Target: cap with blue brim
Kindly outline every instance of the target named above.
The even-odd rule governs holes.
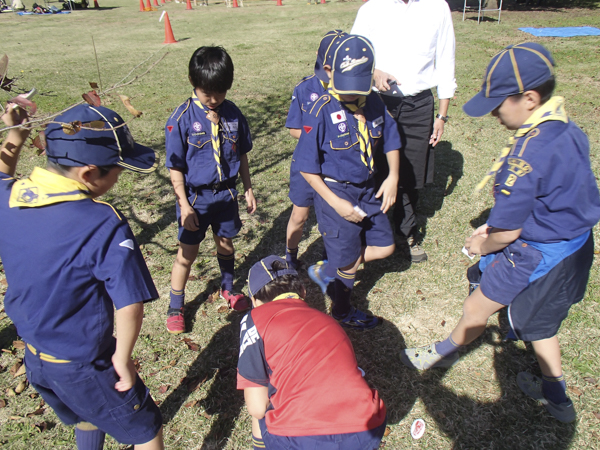
[[[324,83],[329,83],[329,77],[323,66],[325,65],[332,66],[333,56],[335,50],[344,37],[348,34],[342,30],[336,29],[327,32],[321,40],[317,54],[314,70],[315,75]]]

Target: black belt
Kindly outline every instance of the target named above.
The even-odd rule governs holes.
[[[325,182],[329,182],[338,183],[344,185],[351,185],[358,188],[364,188],[369,186],[374,180],[373,178],[369,178],[369,179],[363,182],[359,183],[355,183],[347,181],[342,181],[336,180],[330,177],[324,176],[323,179]]]
[[[400,92],[399,94],[392,94],[390,90],[384,92],[379,90],[379,94],[387,97],[390,98],[405,99],[410,101],[411,99],[415,100],[426,97],[430,95],[433,95],[431,89],[427,89],[425,90],[413,95],[404,95]]]
[[[212,190],[213,192],[217,192],[229,189],[235,188],[236,184],[236,178],[230,178],[230,179],[208,185],[203,185],[192,188],[194,192],[205,190]]]

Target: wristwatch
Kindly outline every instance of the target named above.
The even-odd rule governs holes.
[[[448,122],[449,118],[449,116],[444,116],[438,113],[435,117],[437,118],[435,119],[440,119],[444,121],[446,123]]]

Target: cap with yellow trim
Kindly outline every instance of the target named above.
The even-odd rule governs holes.
[[[158,159],[153,149],[135,143],[129,130],[123,119],[115,112],[102,106],[97,107],[85,104],[76,106],[56,117],[47,127],[45,131],[46,143],[46,154],[49,160],[65,166],[83,166],[87,165],[106,166],[117,165],[132,171],[143,173],[149,173],[154,171],[158,164]]]
[[[375,65],[374,50],[369,40],[361,36],[355,35],[348,35],[338,46],[335,52],[333,59],[331,86],[334,91],[338,94],[347,95],[368,95],[371,91]]]
[[[324,68],[324,65],[332,66],[333,55],[335,50],[343,38],[347,36],[347,33],[341,30],[337,29],[326,32],[321,40],[317,54],[314,70],[315,75],[324,83],[329,83],[329,78]]]
[[[294,269],[288,266],[286,260],[280,257],[273,255],[271,255],[254,264],[251,268],[248,275],[248,290],[251,297],[254,297],[259,290],[269,283],[277,278],[287,274],[297,275],[297,271]],[[280,264],[273,264],[278,261]]]
[[[540,44],[529,42],[508,46],[496,55],[492,59],[486,70],[481,90],[462,107],[464,111],[468,116],[479,117],[489,113],[499,106],[506,98],[538,87],[551,78],[554,73],[554,61],[549,51]]]

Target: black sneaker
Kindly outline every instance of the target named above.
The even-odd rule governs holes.
[[[382,319],[376,316],[371,315],[352,307],[349,313],[344,316],[339,317],[332,313],[332,317],[343,327],[348,328],[359,330],[370,329],[374,328],[382,323]]]

